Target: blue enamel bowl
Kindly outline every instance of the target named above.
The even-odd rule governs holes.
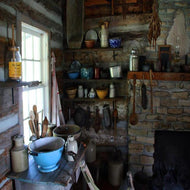
[[[75,71],[77,72],[73,71],[69,71],[68,73],[68,77],[71,79],[77,79],[79,76],[79,72]]]
[[[38,170],[43,173],[51,172],[55,170],[59,167],[60,163],[60,159],[61,159],[64,148],[65,141],[63,138],[59,137],[45,137],[32,142],[29,146],[29,152],[33,157],[34,160],[37,165]]]
[[[109,39],[109,44],[111,48],[119,48],[121,45],[121,39],[119,38],[113,38]]]

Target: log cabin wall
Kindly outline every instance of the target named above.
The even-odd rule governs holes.
[[[0,62],[0,71],[4,70],[5,60],[6,53],[8,44],[8,39],[10,39],[12,35],[11,28],[11,24],[14,24],[16,26],[17,12],[24,16],[49,30],[51,39],[50,40],[50,47],[55,53],[57,60],[56,64],[56,68],[58,71],[61,70],[63,42],[65,37],[63,33],[62,14],[62,5],[61,1],[42,0],[38,1],[37,0],[27,1],[22,0],[20,1],[1,1],[0,4]],[[6,178],[6,173],[11,170],[10,150],[12,147],[12,137],[17,134],[21,134],[21,125],[19,122],[19,97],[19,89],[15,88],[14,91],[14,102],[13,104],[12,89],[10,88],[6,88],[4,89],[0,89],[0,147],[0,189],[5,190],[9,190],[13,189],[13,182]],[[15,31],[16,34],[17,27]]]

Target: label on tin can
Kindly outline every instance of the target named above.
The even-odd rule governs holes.
[[[22,66],[21,68],[22,65],[21,64],[23,63],[19,62],[9,62],[9,77],[12,78],[20,78],[22,74]]]

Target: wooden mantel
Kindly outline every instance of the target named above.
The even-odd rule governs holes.
[[[180,73],[164,72],[152,72],[152,80],[157,80],[174,81],[190,81],[190,73]],[[138,79],[150,80],[150,76],[149,72],[137,72],[129,71],[127,77],[127,79],[134,79],[135,76],[137,80]]]

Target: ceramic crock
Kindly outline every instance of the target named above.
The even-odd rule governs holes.
[[[16,135],[16,137],[15,135],[13,139],[14,143],[14,146],[11,151],[11,156],[12,170],[17,173],[18,172],[22,172],[28,169],[28,156],[27,149],[24,145],[24,139],[22,135]]]

